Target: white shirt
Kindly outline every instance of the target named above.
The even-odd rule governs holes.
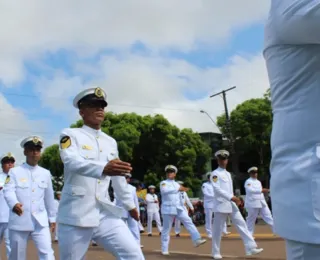
[[[4,186],[4,196],[11,210],[18,203],[22,203],[23,214],[20,216],[10,210],[9,221],[9,229],[20,231],[34,231],[35,227],[34,221],[37,221],[40,226],[47,227],[49,222],[54,223],[56,218],[56,214],[54,202],[54,194],[52,184],[51,175],[48,170],[39,166],[31,166],[25,163],[23,165],[13,168],[9,171],[10,181]]]
[[[265,47],[264,54],[270,83],[272,99],[273,121],[271,141],[272,158],[270,166],[271,177],[270,192],[272,199],[272,209],[274,217],[274,232],[286,239],[314,244],[320,244],[320,185],[319,167],[320,157],[320,149],[319,145],[320,135],[320,122],[319,118],[320,104],[319,84],[320,80],[319,70],[320,66],[320,32],[319,28],[320,20],[320,0],[271,0],[271,7],[265,30]]]
[[[248,179],[247,179],[244,185],[246,191],[245,204],[245,208],[261,208],[267,204],[263,203],[265,202],[265,198],[262,192],[262,187],[261,183],[258,179],[250,178]]]
[[[237,207],[235,203],[231,202],[231,198],[234,196],[233,189],[233,184],[232,180],[231,175],[227,170],[219,167],[211,173],[210,178],[214,191],[214,205],[213,210],[214,212],[227,213],[232,213],[234,206]]]
[[[185,210],[185,208],[181,205],[179,189],[181,185],[174,180],[167,179],[167,180],[162,181],[160,184],[160,189],[162,202],[161,205],[161,214],[177,215],[179,209],[180,210]]]
[[[147,213],[148,212],[152,213],[159,212],[159,203],[158,196],[155,194],[148,193],[146,196],[147,209]]]
[[[131,191],[128,187],[125,177],[121,176],[110,177],[103,174],[104,168],[110,160],[118,158],[118,153],[117,144],[115,140],[100,130],[95,130],[85,125],[81,128],[63,129],[60,139],[70,137],[69,146],[63,148],[60,144],[60,154],[64,167],[64,185],[59,205],[58,218],[58,222],[69,225],[85,227],[95,227],[99,226],[100,220],[107,215],[113,214],[115,216],[121,218],[124,210],[110,201],[108,190],[110,180],[112,180],[112,184],[115,194],[121,201],[126,211],[128,211],[136,207],[133,200]]]
[[[8,223],[9,219],[9,212],[10,210],[4,196],[4,192],[3,191],[5,183],[6,180],[8,175],[6,173],[2,172],[0,174],[0,187],[2,188],[0,191],[0,223]]]
[[[186,212],[188,210],[187,207],[188,207],[192,210],[194,210],[193,206],[186,192],[185,191],[181,191],[179,192],[180,198],[180,205],[185,208]]]
[[[213,208],[214,198],[214,191],[213,187],[211,183],[211,181],[206,181],[208,182],[203,183],[202,187],[202,191],[204,196],[204,208],[211,209]]]
[[[136,191],[136,187],[130,184],[128,184],[128,188],[130,189],[132,197],[133,202],[134,200],[135,206],[139,213],[139,206],[138,197]],[[120,197],[118,200],[115,193],[115,204],[119,207],[123,208],[123,212],[122,217],[123,218],[127,219],[129,216],[129,212],[125,209],[124,205],[121,200]]]

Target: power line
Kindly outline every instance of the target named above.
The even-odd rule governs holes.
[[[158,107],[154,106],[142,105],[137,105],[123,104],[108,102],[110,106],[130,107],[143,108],[151,109],[168,110],[186,112],[191,112],[198,113],[199,110],[191,110],[179,108]],[[2,92],[3,95],[8,96],[15,96],[31,98],[39,98],[38,96],[26,94],[10,93],[6,93]],[[47,99],[64,100],[69,100],[68,98],[54,97],[50,97]]]

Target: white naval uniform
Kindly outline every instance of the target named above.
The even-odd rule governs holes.
[[[55,203],[56,217],[58,213],[59,202],[60,201],[56,199],[54,201]],[[58,224],[56,224],[55,232],[54,239],[54,240],[58,241]]]
[[[9,217],[9,233],[11,249],[9,260],[26,260],[26,249],[29,236],[32,238],[38,250],[39,260],[54,260],[54,252],[51,245],[51,236],[49,226],[49,222],[54,224],[56,219],[54,201],[54,194],[52,184],[51,175],[49,171],[39,166],[31,166],[25,163],[23,165],[13,168],[9,171],[10,181],[5,185],[4,192],[6,200],[10,209],[12,209],[18,203],[22,204],[23,214],[19,216],[11,210]]]
[[[204,201],[205,221],[205,227],[207,235],[210,238],[212,238],[212,223],[214,220],[213,221],[214,194],[213,185],[212,187],[211,181],[206,181],[208,182],[203,183],[202,187],[202,191],[204,196]],[[225,222],[222,232],[225,234],[227,234],[227,225]]]
[[[83,260],[87,251],[91,240],[95,241],[107,251],[111,252],[118,260],[145,260],[140,247],[138,246],[132,234],[122,219],[123,209],[115,205],[110,200],[108,190],[110,180],[112,180],[112,185],[117,198],[121,200],[126,210],[128,211],[136,207],[133,200],[131,191],[124,176],[116,176],[112,177],[103,175],[104,168],[109,161],[118,157],[118,153],[117,144],[115,140],[100,130],[95,130],[85,125],[81,128],[65,129],[62,131],[61,138],[69,136],[71,143],[69,147],[63,149],[60,146],[60,155],[64,165],[64,185],[60,201],[57,221],[59,225],[58,237],[59,243],[60,259],[67,260]]]
[[[189,213],[188,208],[191,208],[189,209],[194,210],[194,208],[186,192],[182,191],[179,192],[180,199],[180,203],[184,208],[186,212],[188,215],[189,217]],[[175,224],[174,228],[175,230],[175,234],[180,234],[181,230],[181,221],[177,218],[175,218]]]
[[[162,231],[161,221],[160,216],[159,209],[160,211],[158,196],[155,194],[148,193],[146,196],[147,210],[147,215],[148,219],[147,222],[147,226],[148,234],[152,234],[152,223],[153,219],[155,221],[159,232],[161,233]]]
[[[179,190],[180,186],[176,181],[167,179],[160,183],[160,189],[162,202],[161,205],[161,212],[163,220],[163,227],[161,235],[161,242],[162,252],[168,252],[170,239],[170,233],[174,219],[179,219],[190,234],[193,242],[197,241],[197,240],[201,239],[201,236],[191,219],[188,215],[184,207],[181,203],[180,198],[180,194]]]
[[[248,215],[246,219],[247,227],[251,234],[253,234],[254,233],[255,223],[258,216],[260,214],[262,218],[266,223],[272,227],[273,227],[273,219],[269,208],[265,200],[264,194],[262,192],[262,187],[261,183],[258,179],[250,178],[248,179],[247,179],[244,185],[246,192],[245,203],[245,207],[248,213]]]
[[[0,187],[2,188],[0,191],[0,245],[3,239],[4,239],[5,244],[6,248],[6,255],[8,259],[11,250],[10,246],[9,233],[8,225],[9,219],[9,211],[10,211],[7,203],[5,199],[3,190],[7,176],[8,176],[6,173],[0,172]],[[0,258],[1,260],[1,255]]]
[[[272,158],[270,167],[271,175],[271,183],[272,211],[274,218],[274,232],[289,241],[287,249],[290,260],[301,260],[318,259],[320,252],[320,147],[320,122],[319,118],[320,104],[320,90],[319,86],[320,78],[319,70],[320,64],[320,0],[272,0],[269,15],[265,29],[265,46],[264,53],[271,89],[271,95],[273,115],[273,129],[271,139]]]
[[[137,221],[131,217],[129,213],[125,208],[120,198],[118,200],[115,193],[115,204],[119,207],[123,208],[123,212],[122,217],[124,221],[128,226],[128,227],[138,244],[140,246],[141,243],[140,232],[138,221]],[[136,188],[130,184],[128,184],[128,188],[131,190],[132,198],[134,202],[137,209],[139,209],[139,205],[138,198],[136,192]]]
[[[220,251],[221,235],[224,224],[228,215],[229,214],[243,241],[245,248],[247,252],[257,247],[257,245],[247,228],[245,221],[242,216],[237,205],[230,200],[234,196],[233,189],[233,184],[232,180],[231,175],[228,171],[224,169],[219,167],[211,173],[210,178],[212,184],[214,189],[214,207],[213,209],[215,217],[213,224],[212,241],[212,250],[213,255],[220,255]],[[216,177],[215,181],[213,181],[213,177]]]

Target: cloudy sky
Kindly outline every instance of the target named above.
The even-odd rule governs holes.
[[[269,0],[166,0],[160,1],[138,0],[94,0],[90,1],[80,0],[61,1],[39,0],[20,1],[16,0],[3,0],[0,4],[0,116],[1,123],[0,134],[1,143],[0,152],[14,152],[20,162],[23,158],[19,142],[25,137],[32,134],[41,135],[44,139],[47,146],[57,142],[60,131],[80,118],[72,105],[72,99],[79,91],[92,86],[100,86],[107,92],[109,105],[108,110],[118,113],[127,112],[135,112],[143,115],[160,113],[164,115],[174,124],[181,128],[191,128],[199,132],[218,131],[207,115],[199,113],[201,109],[207,111],[213,119],[223,112],[223,101],[219,96],[210,99],[209,95],[234,86],[238,88],[229,92],[227,97],[230,110],[246,99],[262,96],[268,86],[267,75],[261,52],[263,45],[263,24],[269,8]]]

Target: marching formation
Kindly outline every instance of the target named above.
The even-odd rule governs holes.
[[[120,260],[145,260],[140,239],[139,204],[136,189],[130,182],[132,168],[130,164],[119,160],[117,142],[101,130],[101,125],[105,115],[104,110],[107,105],[105,92],[99,88],[90,88],[78,94],[74,100],[74,106],[78,109],[84,123],[81,128],[68,128],[63,130],[60,137],[60,154],[64,167],[64,185],[62,191],[56,191],[57,200],[55,200],[50,171],[38,166],[44,141],[38,136],[27,137],[20,143],[27,161],[20,166],[14,168],[15,158],[13,154],[7,153],[1,157],[2,172],[0,176],[0,237],[5,239],[8,260],[25,260],[27,244],[30,237],[35,242],[40,260],[55,260],[50,231],[55,232],[54,240],[58,241],[60,260],[79,260],[84,259],[90,243],[97,243]],[[259,213],[269,225],[273,227],[273,220],[263,195],[267,190],[263,188],[257,178],[257,167],[249,168],[250,177],[245,184],[247,193],[246,204],[249,214],[246,223],[241,215],[238,207],[240,200],[234,195],[231,174],[226,170],[229,152],[221,149],[215,154],[219,167],[207,175],[207,180],[202,187],[205,208],[207,237],[212,240],[212,254],[214,259],[221,259],[220,245],[222,236],[229,234],[226,223],[228,215],[240,234],[243,241],[247,255],[259,254],[263,249],[257,247],[253,237],[254,224]],[[156,222],[161,239],[162,255],[169,255],[170,232],[174,223],[175,234],[179,236],[182,223],[191,236],[195,248],[207,242],[201,236],[188,213],[188,208],[193,211],[193,207],[187,194],[188,188],[183,186],[183,182],[175,181],[179,169],[173,165],[167,165],[165,169],[165,179],[160,183],[161,205],[155,192],[156,186],[148,186],[149,192],[146,197],[148,217],[147,235],[152,237],[152,221]],[[161,225],[160,211],[163,222]]]

